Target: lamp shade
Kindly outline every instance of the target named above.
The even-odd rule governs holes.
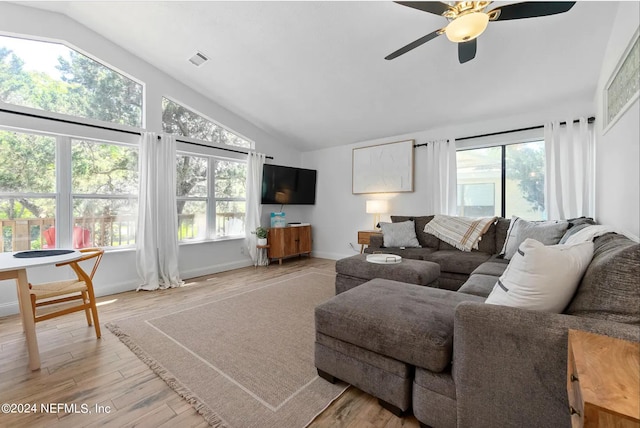
[[[449,23],[445,30],[446,36],[450,41],[459,43],[472,40],[479,36],[486,28],[489,21],[489,17],[486,13],[478,12],[474,12],[459,17]]]
[[[388,201],[384,200],[366,200],[366,213],[371,214],[379,214],[388,212]]]

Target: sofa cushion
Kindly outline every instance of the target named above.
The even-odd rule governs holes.
[[[508,264],[508,260],[500,259],[490,258],[487,262],[483,263],[474,270],[471,275],[479,274],[490,275],[497,277],[501,276],[504,272]]]
[[[483,274],[474,274],[469,277],[469,279],[459,288],[458,292],[478,296],[485,298],[489,296],[495,285],[498,278],[498,276]]]
[[[383,238],[384,247],[419,247],[421,246],[417,239],[415,229],[415,225],[413,221],[409,220],[404,222],[394,223],[380,222],[380,226],[382,230]]]
[[[621,235],[612,233],[595,239],[594,256],[587,270],[575,295],[566,311],[566,314],[606,320],[636,325],[640,325],[640,289],[639,285],[640,271],[640,244],[634,242]]]
[[[504,246],[506,239],[507,233],[509,229],[510,225],[510,219],[499,218],[495,225],[496,226],[495,235],[495,246],[494,251],[491,252],[494,254],[499,254]]]
[[[499,278],[485,303],[494,304],[555,313],[561,313],[569,303],[577,287],[593,256],[593,242],[584,242],[572,245],[557,245],[547,246],[533,239],[528,238],[522,243],[501,277]]]
[[[376,279],[333,297],[315,308],[315,324],[317,332],[413,365],[426,368],[434,372],[441,372],[451,363],[453,327],[455,308],[461,301],[472,301],[483,302],[483,298],[466,294],[381,279]]]
[[[490,258],[489,254],[476,251],[474,252],[464,252],[455,249],[453,250],[442,250],[431,253],[424,256],[424,259],[427,260],[438,263],[442,272],[449,272],[469,275],[480,265],[485,262]]]
[[[504,245],[501,252],[505,259],[510,260],[514,255],[520,246],[526,239],[531,238],[545,245],[553,245],[558,244],[566,231],[568,226],[568,221],[530,222],[513,215]]]
[[[477,251],[489,254],[496,254],[496,234],[498,222],[495,223],[492,223],[488,230],[484,233],[478,243],[478,248],[471,251]],[[439,239],[439,250],[452,250],[457,249],[453,246]],[[503,240],[499,248],[502,248]],[[505,230],[505,237],[506,235],[506,228]]]
[[[416,235],[419,243],[423,247],[427,247],[437,249],[439,244],[439,239],[432,235],[424,232],[425,225],[430,222],[434,218],[433,214],[428,216],[390,216],[393,223],[399,222],[403,222],[409,220],[413,220],[415,224]]]

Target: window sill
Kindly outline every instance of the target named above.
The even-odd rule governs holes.
[[[191,245],[204,244],[222,242],[231,241],[244,240],[246,236],[242,235],[240,236],[223,237],[213,238],[188,240],[180,241],[178,246],[187,246]]]

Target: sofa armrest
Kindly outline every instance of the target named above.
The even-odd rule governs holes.
[[[453,376],[456,386],[458,417],[458,426],[481,427],[519,427],[526,426],[571,427],[566,386],[568,329],[583,330],[633,341],[640,341],[640,327],[608,321],[558,314],[552,314],[494,305],[468,302],[462,302],[456,309],[454,328]]]

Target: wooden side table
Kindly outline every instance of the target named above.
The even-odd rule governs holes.
[[[640,343],[627,341],[577,330],[569,330],[567,385],[570,407],[572,427],[612,427],[621,428],[640,427]]]
[[[373,235],[381,235],[381,232],[376,230],[366,230],[362,231],[358,231],[358,244],[362,245],[361,246],[361,250],[360,253],[363,253],[365,245],[369,246],[370,242],[370,237]]]

